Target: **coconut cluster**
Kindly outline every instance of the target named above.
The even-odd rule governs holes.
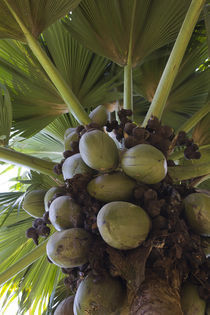
[[[195,282],[195,278],[202,280],[203,297],[209,297],[209,287],[205,278],[208,262],[201,243],[200,235],[209,237],[210,231],[210,197],[186,186],[186,184],[174,185],[167,173],[168,165],[175,165],[170,159],[169,154],[176,145],[186,145],[185,155],[188,159],[201,157],[197,146],[181,132],[176,138],[172,129],[168,126],[162,126],[156,117],[152,117],[145,128],[138,126],[128,118],[132,113],[128,110],[121,110],[118,114],[120,122],[115,121],[107,122],[107,113],[105,107],[99,106],[90,115],[92,121],[90,125],[67,129],[64,138],[64,159],[54,167],[55,174],[62,174],[65,184],[61,187],[53,187],[40,198],[44,205],[43,221],[45,227],[50,222],[57,231],[49,237],[46,249],[49,261],[62,268],[63,272],[68,275],[64,282],[75,293],[74,304],[70,298],[71,310],[72,314],[114,314],[124,308],[127,287],[132,285],[132,281],[122,269],[123,262],[127,261],[126,269],[134,262],[129,257],[143,248],[150,248],[150,255],[143,257],[148,267],[161,273],[165,273],[165,277],[170,277],[171,266],[187,265],[182,279],[188,278]],[[27,236],[33,238],[29,232],[32,228],[36,230],[36,235],[49,236],[50,230],[44,235],[37,233],[37,228],[33,227],[27,231]],[[25,210],[29,212],[30,206],[24,206]],[[163,257],[168,257],[168,261],[163,261]]]

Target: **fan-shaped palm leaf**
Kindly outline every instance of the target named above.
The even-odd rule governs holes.
[[[206,28],[207,34],[207,38],[208,46],[209,58],[210,56],[210,1],[208,0],[206,3],[205,7],[204,8],[204,16]]]
[[[50,53],[57,68],[62,74],[64,78],[80,101],[80,102],[85,108],[112,101],[116,99],[117,94],[113,88],[113,82],[114,84],[117,78],[110,73],[111,62],[106,59],[96,55],[79,44],[65,29],[63,25],[59,22],[57,22],[45,31],[43,35]]]
[[[13,109],[15,134],[19,133],[24,137],[29,137],[42,129],[62,113],[68,112],[67,108],[59,94],[36,59],[27,47],[15,41],[9,40],[0,40],[0,82],[5,83],[11,94]],[[49,49],[54,61],[62,73],[67,79],[77,96],[81,101],[84,107],[96,106],[102,103],[115,100],[116,92],[113,90],[117,77],[113,78],[113,75],[108,75],[110,62],[104,58],[96,56],[92,53],[77,43],[62,27],[59,23],[55,24],[45,34]]]
[[[12,109],[10,97],[8,90],[2,85],[0,83],[0,145],[7,145],[9,140],[10,130],[11,132],[12,120]]]
[[[207,58],[207,47],[206,43],[202,44],[201,43],[194,49],[189,48],[183,60],[169,96],[167,102],[162,118],[163,124],[169,124],[176,129],[197,111],[206,103],[210,84],[210,77],[209,73],[210,69],[207,68],[206,71],[195,71],[198,66]],[[149,102],[151,102],[153,98],[161,75],[167,60],[167,53],[168,49],[167,46],[165,51],[163,50],[164,56],[159,57],[160,52],[156,52],[159,56],[155,59],[156,53],[152,54],[148,61],[147,61],[141,66],[134,70],[134,90],[145,98]],[[136,120],[138,120],[138,115],[142,115],[141,111],[145,112],[145,105],[141,110],[141,105],[139,104],[139,108],[135,107]]]
[[[48,78],[38,62],[27,47],[15,41],[9,40],[0,40],[0,71],[1,69],[0,81],[4,83],[10,91],[11,97],[12,99],[14,123],[15,130],[20,133],[25,131],[24,136],[29,136],[32,132],[35,133],[42,129],[58,115],[66,111],[67,112],[66,106],[61,99],[56,90]],[[38,120],[40,124],[36,124]]]
[[[34,219],[28,215],[25,211],[21,209],[17,212],[17,208],[24,193],[21,192],[0,193],[0,203],[5,211],[0,216],[0,222],[2,222],[0,229],[0,241],[1,261],[0,266],[1,270],[0,281],[1,283],[10,278],[12,279],[6,282],[0,289],[1,295],[6,294],[4,306],[7,306],[9,302],[21,292],[23,292],[20,302],[20,309],[23,313],[30,308],[34,312],[37,308],[40,315],[47,307],[49,297],[57,283],[62,277],[60,270],[56,266],[49,264],[46,258],[45,246],[40,248],[35,255],[31,252],[36,249],[36,248],[32,240],[28,240],[25,235],[25,231],[31,226]],[[39,188],[48,189],[57,184],[48,176],[33,172],[32,172],[17,179],[29,186],[27,190],[31,190]],[[7,207],[13,207],[13,210],[5,221],[4,217]],[[15,276],[17,267],[19,273]],[[4,203],[6,199],[8,203]],[[32,260],[36,261],[34,264]]]
[[[204,117],[196,126],[193,131],[193,138],[195,142],[196,143],[200,146],[203,146],[210,145],[210,127],[209,129],[210,123],[210,113]],[[210,104],[209,106],[209,112],[210,110]]]
[[[39,133],[38,133],[29,139],[23,140],[25,141],[17,142],[14,146],[15,150],[17,150],[26,154],[32,155],[44,159],[49,159],[53,161],[58,162],[63,158],[62,153],[64,150],[64,146],[63,142],[56,139],[48,134],[46,131],[43,130]]]
[[[136,1],[136,5],[134,19],[132,16],[133,5],[135,1],[121,0],[106,0],[99,2],[92,0],[83,0],[71,16],[71,21],[66,20],[66,26],[74,37],[80,40],[85,45],[97,53],[110,59],[121,65],[126,65],[128,56],[130,37],[130,32],[133,23],[132,54],[132,63],[134,67],[137,64],[147,55],[153,51],[175,40],[180,27],[190,3],[188,0],[182,1],[172,1],[158,0],[154,1],[148,0],[140,0]]]
[[[25,37],[23,32],[8,8],[8,4],[18,17],[24,24],[31,33],[37,38],[43,30],[60,18],[66,15],[78,5],[81,0],[62,0],[58,1],[54,0],[31,0],[33,1],[25,0],[2,0],[0,4],[0,14],[1,18],[0,27],[0,38],[12,38],[24,41]]]
[[[51,296],[48,306],[48,309],[47,314],[52,314],[53,311],[55,311],[55,309],[59,303],[72,294],[71,290],[64,285],[64,283],[63,279],[57,283],[56,284],[55,289]]]

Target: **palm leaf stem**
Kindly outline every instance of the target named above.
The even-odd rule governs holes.
[[[192,0],[189,8],[172,50],[160,80],[153,99],[142,125],[144,128],[147,124],[147,123],[151,116],[155,116],[159,119],[161,119],[164,108],[171,89],[176,76],[183,57],[188,44],[191,37],[192,33],[201,11],[204,4],[206,0]]]
[[[198,124],[201,119],[207,115],[210,111],[210,101],[209,101],[197,112],[181,126],[179,128],[176,132],[177,136],[180,131],[185,131],[187,133],[194,127]]]
[[[53,169],[55,165],[53,162],[42,159],[32,156],[21,153],[4,147],[0,147],[0,160],[7,163],[28,167],[33,170],[46,174],[50,176],[56,177],[56,176],[53,171]]]
[[[132,67],[132,54],[133,36],[134,20],[135,16],[136,4],[136,0],[134,0],[133,3],[132,13],[131,24],[130,32],[129,45],[128,56],[127,60],[127,64],[124,68],[124,93],[123,108],[126,109],[131,109],[133,112],[133,86]]]
[[[0,285],[4,284],[5,282],[9,280],[22,271],[46,253],[46,244],[47,240],[44,240],[43,242],[31,251],[22,257],[22,258],[7,269],[4,272],[0,273]]]
[[[87,124],[91,122],[90,118],[71,89],[63,78],[60,73],[51,61],[47,55],[41,47],[39,43],[35,38],[28,30],[24,24],[12,8],[8,3],[7,0],[4,0],[10,11],[16,20],[23,32],[27,42],[30,48],[39,61],[42,66],[57,89],[66,104],[68,109],[81,124]]]
[[[174,182],[191,179],[197,177],[203,176],[209,174],[210,174],[210,162],[205,162],[207,163],[188,165],[182,166],[178,166],[168,167],[168,173]]]

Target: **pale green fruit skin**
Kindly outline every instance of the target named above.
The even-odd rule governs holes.
[[[67,158],[64,162],[62,166],[62,172],[64,180],[72,178],[77,174],[91,174],[93,173],[93,169],[92,169],[88,166],[85,163],[81,157],[80,153],[76,154],[75,154]]]
[[[100,233],[105,242],[112,247],[117,249],[124,250],[132,249],[138,247],[147,237],[150,230],[151,224],[150,218],[147,214],[142,208],[135,205],[131,203],[122,201],[115,201],[107,204],[102,207],[99,212],[97,216],[97,225]]]
[[[79,137],[78,133],[74,131],[70,133],[69,133],[66,138],[65,137],[64,144],[65,150],[72,150],[71,143],[71,142],[76,141],[78,141]]]
[[[49,210],[49,218],[52,224],[58,232],[66,229],[77,227],[80,227],[82,224],[82,212],[81,208],[71,197],[67,196],[60,196],[55,199],[51,204]]]
[[[64,188],[58,186],[56,187],[51,187],[46,193],[44,197],[45,212],[46,211],[50,210],[49,209],[48,205],[49,201],[51,201],[54,195],[58,193],[62,193],[65,194]]]
[[[94,276],[91,272],[80,284],[78,288],[75,296],[74,305],[74,315],[110,315],[119,314],[119,312],[124,300],[125,293],[121,283],[117,278],[113,278],[106,273],[101,280],[96,281]]]
[[[184,315],[205,315],[205,311],[206,303],[203,299],[201,299],[198,293],[198,291],[197,286],[189,282],[188,282],[184,284],[181,291],[181,305]]]
[[[31,216],[36,218],[41,217],[42,217],[45,212],[44,199],[46,192],[45,190],[33,190],[29,192],[28,192],[24,198],[23,204],[22,206],[25,211]]]
[[[88,184],[87,189],[88,193],[93,197],[99,200],[107,202],[115,201],[128,200],[132,195],[133,190],[136,185],[136,181],[135,181],[127,176],[120,172],[116,172],[116,173],[109,174],[105,174],[98,176],[90,181]]]
[[[194,232],[204,236],[210,236],[210,196],[206,194],[202,193],[192,193],[185,198],[184,202],[185,210],[185,214],[188,222],[190,226]]]
[[[91,112],[89,115],[90,118],[92,122],[96,123],[101,127],[103,127],[106,123],[108,119],[108,114],[107,110],[104,105],[100,105],[98,106],[92,111]]]
[[[59,304],[56,309],[54,313],[54,315],[74,315],[73,308],[74,300],[74,296],[69,296],[60,303]]]
[[[47,243],[46,248],[47,255],[54,264],[60,267],[67,268],[71,268],[80,266],[88,262],[88,256],[92,242],[92,236],[87,232],[83,229],[79,228],[73,228],[72,229],[64,230],[59,232],[55,232],[53,235],[51,235]]]
[[[73,127],[66,129],[65,133],[64,134],[64,142],[65,140],[68,136],[70,134],[74,132],[76,132],[76,128],[71,128]]]
[[[148,184],[155,184],[159,182],[164,179],[167,173],[167,162],[165,157],[161,151],[151,145],[145,144],[139,144],[127,150],[124,154],[121,161],[121,165],[124,172],[129,176],[141,182]]]
[[[103,132],[99,130],[94,130],[84,134],[81,138],[79,144],[79,148],[81,156],[85,163],[90,167],[96,170],[101,171],[109,171],[114,169],[117,167],[119,160],[119,156],[117,147],[113,139]]]

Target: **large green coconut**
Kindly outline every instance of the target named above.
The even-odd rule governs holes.
[[[108,119],[108,113],[106,107],[102,105],[97,106],[93,111],[89,114],[89,116],[91,119],[91,121],[97,124],[102,127],[105,125]]]
[[[165,157],[161,151],[151,145],[145,144],[139,144],[127,150],[124,154],[122,158],[121,163],[122,168],[126,174],[139,181],[148,184],[155,184],[159,182],[164,179],[167,173],[167,162]]]
[[[65,133],[64,134],[64,142],[65,140],[68,136],[70,134],[76,132],[76,128],[71,128],[73,127],[66,129]]]
[[[205,315],[205,310],[206,304],[205,300],[201,299],[198,293],[198,287],[195,285],[189,282],[188,282],[184,284],[181,293],[181,305],[184,315]]]
[[[192,193],[185,198],[184,202],[185,210],[185,214],[188,222],[190,226],[194,232],[204,236],[210,236],[210,196],[206,194],[202,193]]]
[[[42,217],[45,211],[44,201],[44,197],[46,193],[46,191],[44,190],[32,190],[25,195],[22,207],[30,216],[35,217],[35,218]]]
[[[114,169],[118,166],[119,156],[118,150],[116,145],[113,139],[108,135],[102,131],[98,130],[93,130],[86,133],[81,137],[79,144],[79,148],[81,156],[85,163],[90,167],[96,170],[101,171],[109,171]]]
[[[104,274],[100,280],[95,277],[91,272],[80,284],[78,288],[75,296],[74,305],[74,315],[113,315],[119,314],[121,306],[122,307],[125,295],[124,289],[121,282],[117,279],[112,277],[107,273]]]
[[[47,244],[46,249],[47,254],[50,259],[54,264],[64,268],[71,268],[80,266],[88,262],[88,256],[92,242],[92,235],[83,229],[79,228],[72,228],[64,231],[56,232],[52,235],[50,237]]]
[[[48,211],[49,209],[49,203],[53,198],[56,194],[65,194],[65,191],[63,187],[55,186],[56,187],[51,187],[46,193],[44,197],[45,211]]]
[[[136,181],[133,180],[127,176],[120,172],[116,172],[116,173],[109,174],[105,174],[98,176],[90,181],[87,187],[88,193],[93,197],[99,200],[107,202],[115,201],[128,200],[132,195],[133,190],[136,185]]]
[[[73,308],[74,300],[74,296],[70,296],[68,297],[61,302],[56,309],[54,313],[54,315],[74,315]]]
[[[74,175],[79,174],[89,174],[93,173],[93,169],[86,165],[81,157],[80,153],[76,154],[75,154],[67,158],[64,162],[62,166],[62,173],[65,181],[67,179],[73,178]]]
[[[65,150],[72,150],[71,143],[74,141],[78,141],[79,137],[78,133],[75,131],[73,131],[69,133],[66,137],[64,141],[64,144]]]
[[[105,242],[111,246],[117,249],[124,250],[132,249],[137,247],[146,239],[149,232],[151,226],[151,222],[149,217],[145,211],[140,207],[128,202],[119,201],[115,201],[107,204],[102,207],[99,212],[97,216],[97,225],[100,233]]]
[[[49,210],[49,217],[50,221],[57,231],[59,231],[75,227],[81,227],[82,223],[82,211],[80,206],[69,196],[60,196],[55,199],[51,204]]]

